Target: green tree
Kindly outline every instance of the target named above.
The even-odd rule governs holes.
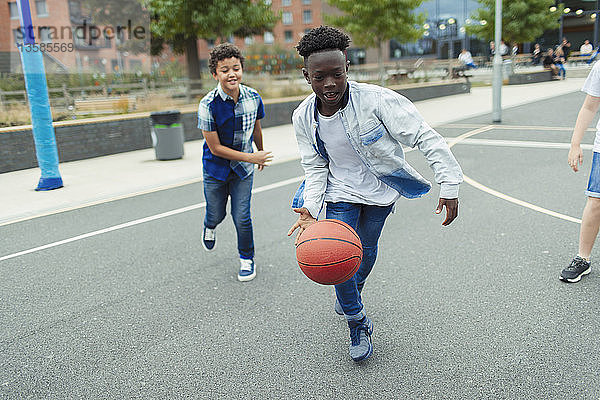
[[[378,48],[378,59],[380,75],[380,79],[384,84],[383,49],[384,41],[395,39],[403,43],[414,42],[422,36],[423,31],[421,27],[425,21],[425,14],[415,14],[414,10],[422,4],[423,0],[373,0],[367,1],[345,0],[326,0],[329,4],[341,10],[344,14],[340,16],[325,16],[326,23],[342,28],[351,35],[354,43],[360,46]]]
[[[151,30],[153,35],[152,54],[159,54],[165,43],[172,45],[175,52],[180,54],[185,52],[188,71],[188,78],[196,80],[201,78],[197,44],[197,39],[219,39],[224,40],[232,36],[241,37],[263,33],[273,28],[278,19],[271,9],[263,0],[140,0],[145,2],[152,16]]]
[[[502,37],[504,41],[521,43],[533,41],[542,35],[547,30],[559,28],[559,20],[564,8],[562,4],[555,7],[555,0],[503,0],[502,9]],[[485,40],[493,40],[495,35],[495,0],[477,0],[483,6],[475,11],[472,18],[481,21],[486,21],[485,25],[472,25],[466,27],[468,33]]]

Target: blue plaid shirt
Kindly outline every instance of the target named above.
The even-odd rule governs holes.
[[[262,119],[265,115],[262,99],[255,89],[239,84],[240,91],[238,102],[234,103],[233,98],[225,93],[220,84],[200,101],[198,111],[198,128],[207,131],[217,131],[221,144],[238,151],[252,153],[253,132],[256,120]],[[254,164],[250,163],[225,159],[212,154],[206,142],[203,148],[203,170],[216,179],[225,180],[232,170],[239,176],[242,180],[254,172]]]

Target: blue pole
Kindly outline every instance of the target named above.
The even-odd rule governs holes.
[[[52,118],[45,71],[43,61],[43,54],[40,48],[35,43],[35,34],[28,0],[17,0],[21,25],[23,31],[24,43],[18,47],[20,52],[31,116],[33,133],[37,160],[41,171],[41,175],[36,191],[42,191],[60,188],[63,184],[58,167],[59,161],[54,129],[52,123]]]

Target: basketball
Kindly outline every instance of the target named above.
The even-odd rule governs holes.
[[[302,234],[296,247],[296,255],[299,266],[307,277],[317,283],[327,285],[334,285],[344,282],[352,277],[360,266],[362,258],[362,245],[359,237],[351,226],[341,221],[330,219],[325,219],[310,225]]]

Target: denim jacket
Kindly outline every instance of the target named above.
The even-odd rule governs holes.
[[[389,89],[374,85],[349,81],[346,96],[346,104],[340,111],[342,122],[350,144],[370,171],[379,179],[406,198],[416,198],[424,195],[431,189],[431,183],[421,176],[405,159],[402,144],[411,148],[417,147],[423,153],[434,173],[436,183],[441,185],[440,198],[458,198],[458,186],[463,180],[461,169],[443,137],[428,125],[423,119],[412,102],[403,96]],[[313,93],[298,106],[292,115],[292,119],[301,158],[301,163],[305,172],[305,180],[297,190],[292,203],[293,208],[306,207],[313,217],[317,217],[323,205],[329,172],[327,151],[319,135],[319,128],[316,95]]]

